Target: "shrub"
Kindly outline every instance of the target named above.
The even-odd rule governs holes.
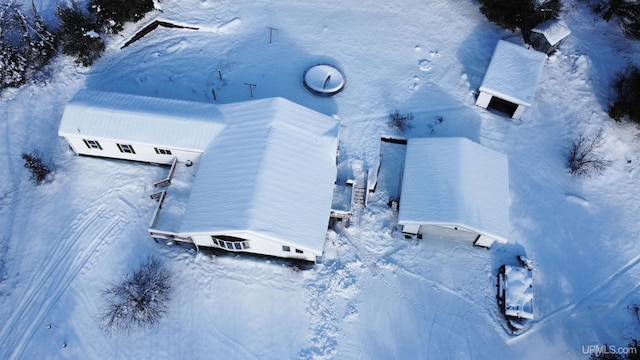
[[[117,33],[122,30],[124,22],[136,22],[145,16],[146,13],[154,9],[154,5],[153,0],[92,0],[89,4],[89,11],[95,14],[100,25],[109,32],[113,33]]]
[[[397,109],[394,113],[389,114],[388,126],[397,129],[401,133],[405,133],[414,127],[410,122],[414,119],[414,115],[412,113],[404,114],[400,114]]]
[[[598,149],[601,148],[604,143],[602,136],[602,132],[598,132],[595,136],[591,137],[587,136],[583,133],[571,141],[567,157],[567,167],[572,175],[587,177],[600,172],[607,168],[611,163],[611,161],[605,159],[598,153]]]
[[[83,13],[75,4],[72,8],[57,8],[57,15],[61,21],[61,25],[59,31],[59,36],[62,46],[62,50],[64,54],[72,56],[76,58],[76,63],[85,66],[90,66],[95,60],[99,58],[105,49],[105,45],[98,32],[100,27],[96,20],[91,15]]]
[[[164,267],[160,261],[153,257],[149,257],[132,275],[128,275],[120,282],[109,286],[103,293],[106,304],[101,320],[101,327],[110,334],[118,331],[129,332],[133,330],[151,326],[158,322],[166,313],[171,290],[169,271]]]
[[[35,150],[30,153],[23,153],[22,157],[24,160],[24,167],[31,172],[31,178],[36,184],[40,184],[44,182],[47,178],[51,171],[48,166],[43,163],[41,152]]]
[[[640,70],[637,66],[630,65],[625,69],[617,73],[613,82],[613,87],[616,97],[608,109],[609,114],[614,120],[619,121],[627,115],[631,121],[640,124]]]
[[[539,23],[546,20],[558,17],[562,6],[561,0],[546,0],[542,1],[534,0],[514,0],[510,1],[500,0],[480,0],[480,12],[490,21],[506,29],[514,31],[518,28],[525,32],[527,32],[533,28]]]

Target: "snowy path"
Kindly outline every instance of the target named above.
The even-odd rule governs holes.
[[[115,190],[105,191],[102,198],[107,198],[116,195],[119,211],[114,211],[110,205],[102,204],[78,215],[69,227],[54,240],[55,245],[44,262],[30,280],[25,292],[20,298],[14,310],[0,332],[0,338],[3,345],[3,351],[12,359],[20,358],[23,351],[29,344],[36,331],[51,308],[66,290],[88,261],[96,252],[105,239],[113,239],[123,230],[127,222],[127,213],[123,209],[131,209]]]

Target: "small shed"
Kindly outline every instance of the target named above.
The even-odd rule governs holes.
[[[545,54],[504,40],[500,40],[495,49],[484,77],[476,103],[479,107],[494,109],[505,113],[515,119],[520,119],[525,111],[531,106],[534,100],[536,90],[546,58]]]
[[[416,138],[408,140],[401,190],[398,222],[406,236],[425,236],[469,242],[475,245],[488,248],[496,241],[506,243],[510,228],[509,215],[508,159],[504,154],[490,149],[465,138]]]
[[[562,41],[569,36],[571,32],[564,20],[560,18],[551,19],[541,23],[531,30],[526,39],[527,43],[531,45],[534,49],[545,53],[550,54],[557,50]]]

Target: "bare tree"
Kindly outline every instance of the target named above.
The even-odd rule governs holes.
[[[572,175],[587,177],[601,172],[611,164],[611,161],[604,159],[597,151],[602,147],[604,143],[601,130],[594,136],[590,137],[582,133],[576,138],[571,140],[569,150],[567,156],[567,167]]]
[[[393,128],[396,128],[399,132],[403,134],[414,127],[410,122],[414,119],[413,113],[404,114],[400,114],[398,110],[393,113],[389,114],[388,125]]]
[[[171,290],[169,271],[165,268],[159,260],[150,256],[132,275],[128,275],[118,283],[109,285],[103,294],[106,305],[101,320],[101,325],[107,333],[122,332],[128,333],[133,330],[151,326],[158,322],[166,313]]]

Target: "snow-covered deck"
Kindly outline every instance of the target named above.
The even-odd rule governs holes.
[[[333,196],[333,200],[331,210],[331,216],[335,218],[342,219],[347,219],[351,217],[352,213],[352,208],[354,197],[353,180],[349,180],[343,184],[336,184],[334,188]]]
[[[181,222],[185,212],[192,187],[194,181],[198,170],[198,165],[186,166],[186,163],[177,163],[171,181],[170,185],[159,189],[153,189],[153,193],[163,191],[166,193],[163,198],[160,207],[151,221],[149,227],[151,232],[159,232],[171,234],[178,234]],[[169,172],[169,167],[166,171]]]

